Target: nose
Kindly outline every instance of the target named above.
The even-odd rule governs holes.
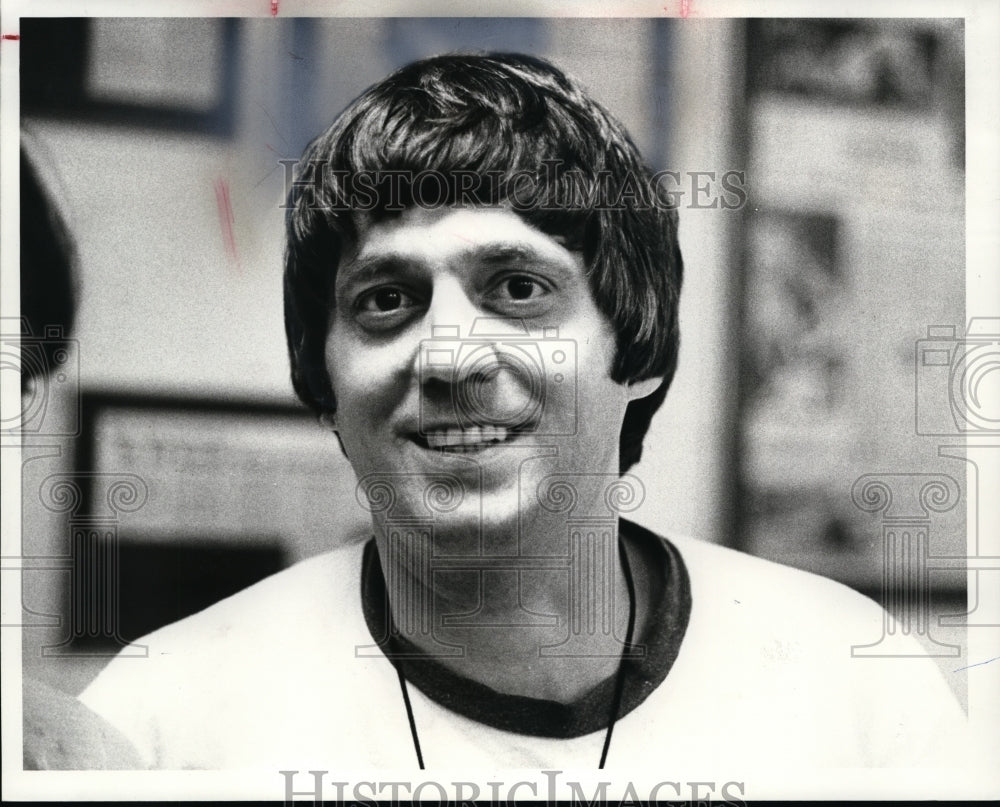
[[[543,393],[530,350],[526,353],[511,348],[513,344],[524,341],[529,332],[521,319],[496,318],[482,309],[455,283],[435,290],[426,319],[428,331],[420,343],[417,374],[422,423],[439,423],[442,419],[467,424],[484,424],[520,426],[536,418]]]
[[[457,383],[469,372],[460,356],[463,340],[467,340],[474,330],[476,321],[483,313],[457,279],[447,279],[436,284],[425,320],[428,330],[422,339],[418,359],[420,384],[434,386],[434,381],[449,385]]]

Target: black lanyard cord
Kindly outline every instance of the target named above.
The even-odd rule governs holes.
[[[395,664],[401,688],[402,694],[410,728],[412,740],[420,771],[425,769],[414,715],[411,704],[405,679],[400,665]]]
[[[613,731],[621,705],[624,691],[625,675],[625,655],[631,655],[636,616],[636,596],[634,582],[629,561],[623,543],[619,542],[619,551],[629,599],[629,613],[625,641],[617,672],[608,727],[606,732],[598,769],[604,769],[610,747]],[[401,667],[394,659],[390,659],[396,669],[409,724],[413,745],[420,770],[425,770],[418,732],[406,681]]]
[[[626,654],[631,654],[636,615],[636,596],[630,564],[622,543],[620,543],[620,556],[629,598],[629,613],[625,640],[622,657],[619,661],[619,666],[616,677],[616,683],[609,723],[598,768],[604,769],[610,746],[614,727],[617,720],[623,695],[625,678],[625,669],[624,658]]]

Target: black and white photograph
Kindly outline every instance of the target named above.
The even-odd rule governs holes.
[[[729,2],[342,2],[1,2],[0,244],[4,800],[163,800],[625,804],[1000,797],[1000,123],[1000,4]]]

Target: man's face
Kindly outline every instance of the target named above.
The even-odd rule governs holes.
[[[326,347],[326,360],[337,404],[336,421],[344,447],[359,479],[383,474],[396,491],[395,514],[425,515],[424,492],[430,483],[445,476],[457,479],[464,490],[464,503],[449,515],[452,524],[505,524],[518,517],[544,477],[553,473],[617,474],[619,431],[632,390],[609,377],[616,346],[613,330],[592,299],[581,256],[504,209],[461,208],[432,211],[412,208],[401,216],[363,228],[355,249],[341,263],[336,278],[334,307]]]

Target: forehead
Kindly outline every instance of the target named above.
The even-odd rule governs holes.
[[[559,263],[577,263],[574,254],[567,249],[563,238],[551,236],[537,229],[511,210],[500,208],[461,207],[433,210],[411,208],[392,218],[372,223],[362,223],[355,246],[341,270],[357,271],[384,259],[400,259],[430,265],[473,256],[483,258],[508,256]]]

